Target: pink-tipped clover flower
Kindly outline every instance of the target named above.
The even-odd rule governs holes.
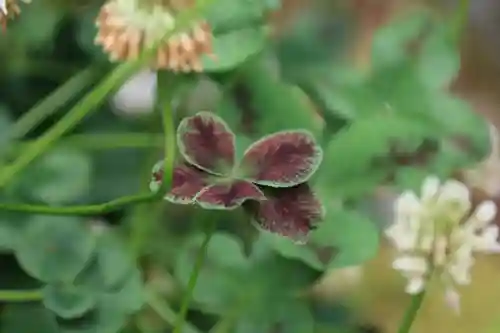
[[[322,160],[322,151],[311,134],[303,130],[283,131],[266,136],[250,145],[238,162],[236,155],[235,135],[221,118],[211,112],[199,112],[193,116],[183,119],[177,128],[177,144],[184,161],[176,166],[173,172],[172,186],[164,199],[177,204],[196,204],[206,209],[216,209],[231,210],[242,206],[262,229],[295,239],[302,240],[324,216],[324,208],[307,183],[310,178],[317,170]],[[155,192],[159,187],[163,178],[163,162],[161,161],[154,166],[150,189]]]

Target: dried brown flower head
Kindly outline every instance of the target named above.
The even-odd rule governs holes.
[[[101,9],[96,22],[98,29],[95,43],[101,45],[112,61],[124,61],[136,59],[144,48],[148,48],[156,43],[175,27],[177,14],[181,11],[188,9],[193,6],[193,0],[109,0]],[[199,21],[194,23],[188,31],[181,32],[168,39],[158,50],[152,65],[154,69],[167,69],[178,72],[202,71],[201,55],[212,53],[212,37],[211,29],[208,23],[204,21]]]
[[[30,0],[5,0],[4,5],[4,7],[0,9],[0,24],[5,30],[7,25],[8,21],[16,17],[20,14],[21,11],[20,6],[20,2],[28,3],[32,1]]]

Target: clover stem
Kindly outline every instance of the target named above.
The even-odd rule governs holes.
[[[176,130],[174,122],[174,116],[172,106],[172,100],[175,94],[175,85],[177,76],[164,71],[157,71],[157,106],[161,109],[163,130],[165,136],[164,147],[163,180],[158,191],[163,194],[170,188],[173,176],[176,148]]]
[[[189,278],[186,290],[182,301],[180,310],[173,333],[182,333],[185,322],[186,317],[193,292],[197,282],[198,277],[200,273],[206,258],[206,254],[209,242],[216,228],[216,224],[215,221],[210,221],[211,224],[205,235],[203,242],[198,252],[194,266]]]
[[[146,292],[146,299],[148,304],[159,316],[161,318],[167,323],[173,325],[176,319],[177,315],[170,307],[169,304],[156,294],[156,292],[150,288]],[[186,322],[184,332],[187,333],[201,333],[194,325]]]
[[[26,302],[39,301],[43,298],[40,290],[0,290],[0,302]]]
[[[423,291],[415,295],[413,295],[410,304],[407,309],[404,315],[401,323],[397,332],[400,333],[409,333],[414,322],[416,318],[418,311],[421,306],[425,296],[426,290],[424,289]]]
[[[158,149],[151,149],[143,159],[139,176],[141,187],[141,191],[148,192],[153,195],[155,195],[154,199],[143,205],[136,205],[130,210],[130,214],[128,219],[129,223],[129,245],[132,256],[137,260],[141,258],[151,238],[154,224],[154,221],[158,221],[158,215],[160,212],[163,205],[161,199],[163,195],[159,196],[148,188],[152,175],[152,166],[157,162],[158,154]],[[156,130],[159,118],[156,113],[152,119],[151,130]],[[164,137],[162,140],[164,146],[165,139]]]
[[[175,75],[169,73],[164,71],[157,71],[156,109],[161,113],[164,140],[164,156],[163,165],[164,171],[161,186],[155,194],[155,199],[161,200],[166,192],[170,189],[173,176],[173,171],[175,162],[176,144],[176,131],[173,117],[172,100],[175,94]],[[140,257],[143,249],[152,232],[153,225],[145,221],[154,221],[155,219],[141,219],[135,219],[131,225],[130,243],[134,256]],[[143,183],[149,183],[151,175],[151,166],[149,166],[146,175],[147,179],[142,180]],[[148,213],[155,210],[148,207]],[[151,162],[146,161],[147,165]]]
[[[61,207],[42,205],[35,205],[19,203],[0,203],[0,211],[7,211],[31,214],[48,215],[71,216],[69,215],[92,216],[112,212],[129,206],[154,201],[157,197],[156,193],[144,193],[121,197],[104,203],[98,204],[78,206],[71,206]]]
[[[470,0],[459,0],[456,11],[451,19],[452,38],[453,37],[455,42],[458,43],[465,29],[468,22],[470,6]]]

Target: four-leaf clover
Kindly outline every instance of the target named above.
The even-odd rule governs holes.
[[[245,151],[240,161],[236,160],[235,135],[221,118],[210,112],[200,112],[195,115],[182,120],[177,130],[177,143],[184,161],[177,165],[173,173],[172,187],[164,198],[170,202],[180,204],[197,204],[203,208],[231,210],[242,206],[263,229],[299,240],[305,236],[324,215],[323,206],[307,184],[308,179],[317,171],[322,159],[322,151],[310,133],[300,130],[278,132],[264,137],[254,143]],[[163,160],[154,165],[150,187],[153,192],[159,189],[163,176]]]

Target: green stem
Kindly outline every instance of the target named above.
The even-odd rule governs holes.
[[[215,221],[210,221],[211,223],[210,229],[206,232],[204,240],[198,252],[195,264],[189,278],[186,291],[182,300],[179,316],[177,318],[176,324],[173,333],[183,333],[183,327],[185,323],[188,310],[192,295],[197,282],[198,277],[200,273],[206,258],[206,252],[211,238],[215,230],[216,226]]]
[[[68,111],[64,117],[28,148],[10,165],[6,166],[1,170],[0,177],[0,188],[5,187],[12,179],[17,174],[24,169],[34,160],[46,151],[61,137],[67,132],[73,128],[86,116],[94,110],[101,104],[105,97],[116,89],[132,75],[143,67],[154,55],[159,46],[166,40],[183,29],[187,28],[190,22],[199,15],[201,8],[199,6],[180,15],[178,23],[173,30],[166,34],[162,40],[157,43],[151,48],[142,53],[138,59],[132,62],[121,64],[116,68],[92,91],[85,96],[78,104]],[[205,5],[211,1],[206,0],[202,5]]]
[[[39,301],[43,298],[40,290],[0,290],[0,302],[26,302]]]
[[[23,213],[46,215],[73,215],[90,216],[103,214],[118,210],[130,205],[151,202],[157,200],[162,197],[162,193],[159,192],[155,193],[147,193],[127,196],[99,204],[76,206],[57,207],[42,205],[19,204],[15,203],[0,203],[0,210]]]
[[[159,208],[163,206],[163,202],[159,200],[142,205],[137,205],[132,208],[128,217],[129,241],[128,241],[133,259],[139,260],[142,256],[146,246],[151,238],[153,227],[158,219],[157,215]],[[149,183],[151,180],[151,169],[158,159],[158,150],[151,150],[151,152],[144,160],[140,176],[141,184],[141,190],[145,191],[149,191]]]
[[[164,129],[166,135],[162,142],[165,148],[165,175],[160,190],[156,193],[146,193],[122,197],[105,203],[99,204],[76,206],[57,207],[44,205],[36,205],[17,203],[0,203],[0,210],[33,214],[50,215],[75,215],[92,216],[107,213],[121,209],[129,205],[152,202],[161,198],[166,191],[170,188],[171,178],[175,156],[175,130],[173,122],[173,117],[169,106],[164,108]],[[142,142],[131,140],[127,142],[128,133],[120,136],[109,134],[101,139],[99,136],[90,138],[86,135],[82,135],[74,140],[80,143],[91,146],[98,143],[102,139],[110,139],[108,143],[116,148],[115,144],[119,142],[113,141],[123,137],[124,141],[119,144],[127,144],[129,148],[133,143],[149,144],[150,147],[152,138],[158,139],[156,135],[143,138]],[[63,144],[70,144],[73,140],[70,139]]]
[[[412,296],[411,302],[408,308],[405,313],[401,323],[397,332],[400,333],[409,333],[412,326],[416,318],[418,311],[422,304],[425,294],[425,290],[417,294]]]
[[[149,224],[157,220],[154,214],[157,210],[156,206],[151,206],[154,204],[152,203],[144,205],[139,205],[131,209],[128,217],[129,245],[133,259],[139,260],[144,250],[144,239],[149,237]],[[152,173],[152,167],[158,160],[158,149],[150,149],[148,155],[141,164],[142,164],[140,175],[141,191],[149,191],[149,182],[151,181]],[[156,132],[162,129],[160,120],[161,115],[157,113],[153,113],[147,122],[149,131]],[[165,145],[165,135],[162,134],[161,142],[163,148]],[[142,230],[147,229],[148,234],[143,235]],[[156,205],[161,204],[159,200]],[[147,224],[147,226],[142,226],[142,224]]]
[[[70,99],[80,92],[99,76],[101,72],[93,66],[92,66],[81,71],[72,77],[48,96],[25,113],[11,128],[10,137],[13,139],[17,139],[21,138],[45,119],[56,112],[57,110],[70,101]]]
[[[157,108],[161,114],[164,137],[164,149],[163,176],[161,185],[157,192],[162,197],[170,189],[173,176],[173,172],[175,163],[176,143],[176,132],[172,107],[172,99],[175,93],[174,84],[174,79],[175,75],[160,70],[157,74],[157,93],[156,91]],[[152,232],[153,224],[141,219],[133,221],[131,225],[130,241],[133,253],[136,257],[140,257],[143,251],[144,245],[147,244]],[[154,219],[146,219],[150,222]],[[149,211],[155,210],[152,207]]]
[[[452,18],[452,34],[454,41],[458,43],[460,40],[468,22],[470,7],[470,0],[460,0],[457,9],[454,14]]]
[[[167,323],[173,326],[176,319],[177,315],[170,307],[168,303],[163,300],[162,298],[155,294],[154,290],[146,290],[146,299],[147,303],[158,315],[161,318]],[[200,333],[200,331],[194,326],[188,322],[187,322],[183,331],[183,333]]]
[[[160,187],[159,192],[165,193],[170,186],[172,181],[176,148],[176,129],[174,123],[174,117],[172,107],[173,90],[175,76],[164,71],[159,71],[157,74],[157,103],[162,115],[162,122],[165,136],[163,176],[162,183]]]

